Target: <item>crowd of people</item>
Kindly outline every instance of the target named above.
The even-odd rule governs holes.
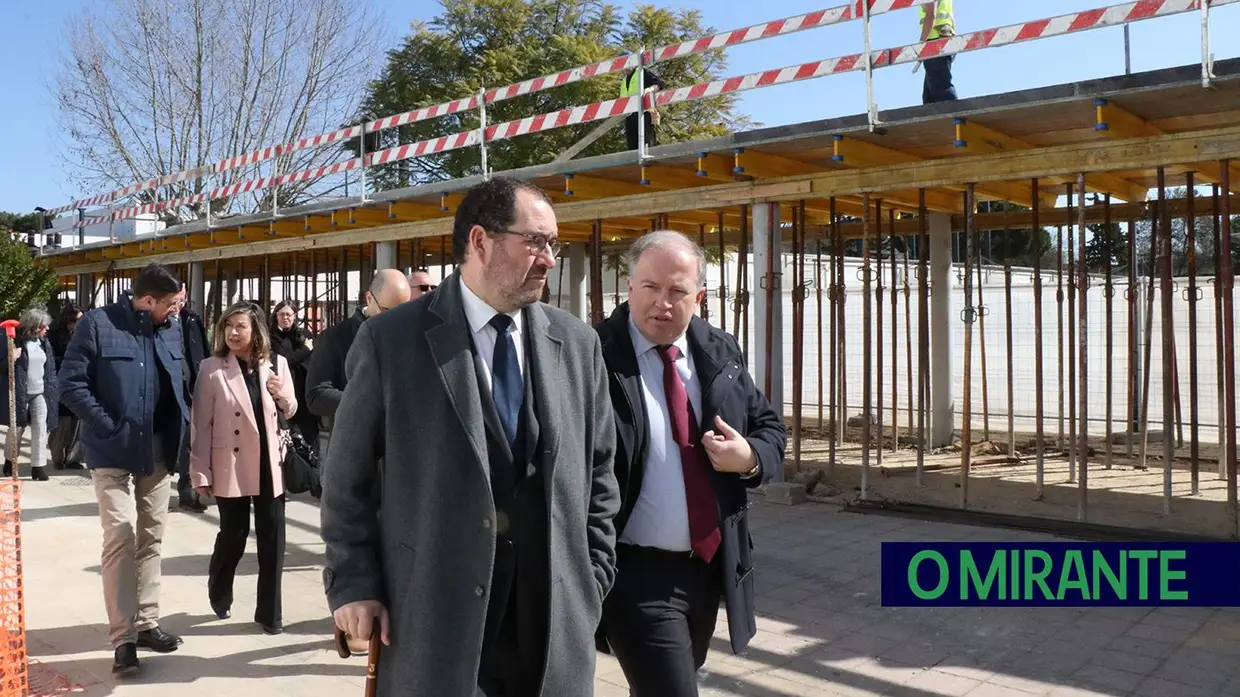
[[[69,420],[73,442],[60,461],[91,470],[103,533],[101,570],[116,675],[138,672],[138,649],[174,652],[184,641],[159,625],[161,545],[175,476],[181,509],[218,511],[218,532],[206,573],[208,606],[221,620],[232,615],[234,578],[253,522],[259,566],[254,622],[267,634],[282,632],[281,580],[285,541],[285,460],[292,428],[317,445],[326,598],[338,629],[351,641],[367,641],[376,630],[387,647],[377,675],[378,695],[431,694],[506,697],[592,693],[596,650],[616,656],[636,697],[694,696],[722,600],[735,652],[743,649],[756,632],[747,493],[781,468],[787,436],[782,417],[756,388],[736,339],[697,316],[705,292],[706,254],[690,237],[666,229],[640,237],[627,253],[628,300],[595,327],[544,302],[561,244],[553,205],[540,188],[497,176],[470,189],[455,214],[453,239],[457,268],[438,285],[423,271],[378,270],[351,315],[310,340],[291,301],[277,303],[268,317],[257,302],[233,302],[208,328],[186,305],[186,289],[167,266],[149,264],[117,302],[82,313],[67,307],[54,328],[47,314],[34,309],[22,315],[17,420],[31,432],[31,478],[43,479],[50,433]]]

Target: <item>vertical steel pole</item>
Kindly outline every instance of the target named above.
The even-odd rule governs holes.
[[[638,164],[644,166],[646,159],[645,109],[645,91],[646,87],[644,78],[646,59],[646,53],[643,45],[638,51],[638,64],[636,69],[638,78],[637,110]]]
[[[837,262],[840,251],[839,236],[840,232],[836,200],[833,195],[829,200],[830,234],[831,238],[830,279],[828,298],[830,305],[829,387],[830,395],[829,411],[830,417],[829,422],[827,476],[831,474],[835,462],[837,441],[842,437],[844,425],[839,419],[838,358],[838,337],[842,319],[838,313],[839,279],[839,267]]]
[[[1109,359],[1113,355],[1113,301],[1114,289],[1112,275],[1114,255],[1113,247],[1114,239],[1111,214],[1111,198],[1108,192],[1104,198],[1104,246],[1105,288],[1104,292],[1105,306],[1105,321],[1106,345],[1105,354],[1108,358],[1106,362],[1106,410],[1104,434],[1105,442],[1105,451],[1104,468],[1108,470],[1112,469],[1113,448],[1111,434],[1113,422],[1113,369],[1114,361]],[[1083,380],[1082,385],[1088,385]]]
[[[1043,307],[1041,265],[1043,256],[1042,241],[1043,230],[1040,223],[1039,181],[1034,177],[1031,181],[1032,207],[1032,232],[1034,236],[1036,247],[1033,284],[1034,298],[1035,352],[1035,454],[1036,500],[1040,500],[1044,497],[1045,463],[1044,426],[1044,374]]]
[[[971,181],[967,186],[965,197],[965,226],[966,248],[964,271],[964,287],[965,307],[961,314],[964,324],[963,386],[963,401],[961,435],[961,465],[959,485],[959,506],[963,509],[968,507],[968,489],[971,459],[971,417],[972,367],[971,362],[974,314],[971,266],[975,244],[974,233],[975,186]]]
[[[929,301],[928,264],[929,248],[927,211],[924,188],[919,188],[918,193],[918,242],[919,298],[918,405],[918,434],[916,476],[916,485],[919,489],[924,483],[924,468],[927,445],[926,428],[927,423],[926,408],[930,398],[929,389],[929,330],[928,305]],[[939,289],[938,292],[949,292],[950,289]]]
[[[727,323],[727,303],[728,295],[727,256],[725,244],[725,214],[721,208],[717,213],[718,252],[720,261],[720,277],[718,289],[719,303],[720,310],[719,315],[720,320],[719,325],[721,329],[726,329]]]
[[[1189,331],[1190,427],[1190,462],[1191,494],[1195,496],[1199,493],[1199,445],[1198,372],[1197,306],[1199,291],[1197,284],[1197,257],[1194,172],[1190,170],[1186,174],[1186,242],[1188,281],[1188,286],[1185,292],[1189,307],[1188,319]]]
[[[1221,262],[1218,274],[1223,284],[1223,332],[1225,404],[1225,458],[1227,475],[1228,505],[1231,521],[1231,533],[1233,537],[1240,534],[1240,517],[1237,512],[1237,461],[1235,359],[1234,308],[1233,304],[1234,278],[1231,243],[1232,239],[1230,160],[1221,160],[1221,174],[1219,187],[1222,192],[1220,250]]]
[[[871,432],[872,407],[873,397],[871,390],[873,377],[872,372],[873,357],[871,351],[873,345],[872,328],[872,281],[870,263],[870,238],[871,204],[869,191],[863,194],[862,233],[863,329],[863,381],[861,439],[862,454],[861,488],[861,500],[867,500],[868,496]]]
[[[867,98],[867,117],[870,130],[874,131],[878,125],[877,110],[874,95],[872,42],[872,29],[870,11],[870,2],[862,2],[864,43],[865,59],[864,58]]]
[[[1078,289],[1079,305],[1077,320],[1079,324],[1079,359],[1080,399],[1077,455],[1079,459],[1079,479],[1078,520],[1086,521],[1088,517],[1088,410],[1089,394],[1088,389],[1087,326],[1087,317],[1089,278],[1089,270],[1086,261],[1086,238],[1085,173],[1077,174],[1078,212],[1078,260],[1079,276]]]
[[[1077,439],[1078,435],[1077,412],[1077,354],[1076,297],[1078,290],[1076,272],[1078,265],[1074,244],[1076,229],[1072,214],[1080,212],[1074,202],[1073,185],[1069,183],[1066,187],[1066,199],[1069,213],[1068,232],[1066,247],[1068,270],[1066,281],[1068,294],[1067,299],[1068,359],[1068,446],[1069,470],[1068,483],[1077,482]]]
[[[876,307],[876,403],[876,465],[882,467],[885,431],[884,427],[882,398],[883,394],[884,347],[883,338],[883,266],[882,233],[883,228],[882,199],[877,199],[874,206],[875,224],[875,233],[874,248],[877,258],[876,263],[874,299]]]
[[[982,395],[983,441],[990,441],[989,419],[988,376],[984,318],[988,313],[989,309],[984,297],[984,286],[982,268],[981,246],[979,242],[974,248],[974,259],[977,282],[977,305],[975,309],[978,325],[978,338]]]
[[[898,450],[899,432],[898,389],[899,382],[898,377],[899,358],[898,345],[898,304],[896,253],[895,245],[896,235],[895,225],[896,221],[894,208],[889,208],[888,214],[889,218],[888,230],[889,234],[891,257],[890,261],[891,279],[890,295],[891,305],[891,333],[892,361],[891,391],[892,395],[891,416],[892,432],[891,445],[893,453]]]
[[[793,211],[793,278],[794,284],[792,297],[793,327],[793,375],[792,379],[793,403],[793,460],[795,472],[801,472],[801,455],[803,414],[804,330],[804,301],[805,291],[803,273],[805,217],[804,200]],[[773,253],[778,253],[780,247],[772,241]],[[768,307],[768,324],[771,324],[772,308]],[[774,343],[768,329],[768,345]],[[767,355],[768,366],[772,363],[770,351]],[[782,298],[776,297],[776,302],[782,303]]]
[[[908,420],[907,429],[911,436],[915,429],[914,418],[914,405],[913,379],[914,371],[912,353],[912,327],[911,323],[912,307],[910,272],[910,242],[911,236],[904,236],[905,249],[903,256],[903,289],[905,304],[906,385],[908,405],[907,414]]]
[[[1227,392],[1224,371],[1225,356],[1223,328],[1223,305],[1222,300],[1224,288],[1221,272],[1222,264],[1220,229],[1221,225],[1220,192],[1219,187],[1216,183],[1212,188],[1212,221],[1215,277],[1214,284],[1216,369],[1218,415],[1218,480],[1226,480],[1228,476],[1225,448],[1225,433],[1229,426],[1226,415],[1225,403]]]
[[[488,121],[486,103],[486,90],[484,86],[479,89],[477,95],[480,121],[479,136],[480,164],[481,172],[484,180],[488,180],[490,176],[487,145],[487,133]]]
[[[1065,409],[1065,362],[1064,349],[1065,345],[1064,326],[1064,304],[1065,296],[1063,282],[1063,253],[1064,241],[1063,234],[1064,230],[1062,225],[1058,225],[1056,234],[1057,240],[1057,260],[1056,281],[1057,323],[1058,379],[1057,383],[1059,404],[1058,415],[1058,437],[1056,447],[1061,453],[1066,450],[1064,446],[1065,429],[1064,425]]]
[[[1174,388],[1173,351],[1170,339],[1174,334],[1173,323],[1172,268],[1172,250],[1168,208],[1165,195],[1165,168],[1159,167],[1157,171],[1157,181],[1160,212],[1158,230],[1158,263],[1161,270],[1161,286],[1160,290],[1161,310],[1163,396],[1163,513],[1168,516],[1171,512],[1172,484],[1172,472],[1175,444],[1170,430],[1174,420]]]
[[[1137,270],[1137,255],[1135,221],[1130,216],[1127,222],[1128,252],[1128,286],[1125,292],[1128,305],[1128,368],[1127,372],[1128,388],[1128,400],[1125,456],[1131,459],[1133,455],[1133,438],[1139,428],[1139,393],[1141,360],[1139,334],[1141,326],[1139,316],[1140,306],[1139,302],[1140,298]]]

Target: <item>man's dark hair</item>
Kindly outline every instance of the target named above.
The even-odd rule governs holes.
[[[179,293],[182,284],[169,268],[159,263],[151,263],[142,269],[132,283],[132,295],[135,299],[147,296],[151,296],[161,300],[169,295]]]
[[[494,177],[471,188],[460,204],[455,215],[452,242],[454,259],[458,263],[464,262],[469,242],[469,232],[475,224],[495,233],[504,230],[515,221],[515,208],[517,196],[520,191],[526,191],[551,205],[551,200],[543,190],[527,182],[504,177]]]

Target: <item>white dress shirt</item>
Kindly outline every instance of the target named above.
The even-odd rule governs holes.
[[[664,363],[655,344],[642,335],[630,317],[629,330],[641,376],[642,392],[647,418],[648,442],[641,489],[619,542],[674,551],[689,551],[691,546],[684,478],[680,455],[673,439],[663,380]],[[701,385],[689,349],[686,337],[682,335],[673,344],[681,351],[675,365],[686,390],[693,411],[691,428],[698,431],[701,415]]]
[[[493,355],[498,333],[489,323],[498,312],[470,289],[463,278],[459,278],[465,313],[475,347],[487,366],[484,372],[487,383],[487,389],[492,389],[493,373]],[[525,371],[523,332],[524,328],[523,314],[518,310],[507,314],[514,319],[510,330],[515,346],[517,361],[524,377]]]

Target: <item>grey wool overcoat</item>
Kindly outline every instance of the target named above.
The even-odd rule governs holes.
[[[365,321],[346,359],[347,383],[323,469],[320,530],[326,545],[324,587],[332,611],[351,601],[380,599],[390,611],[392,645],[384,647],[378,675],[378,697],[468,697],[475,694],[496,544],[496,510],[492,499],[483,412],[471,336],[464,310],[458,274],[454,273],[433,292]],[[613,468],[615,429],[600,341],[591,327],[569,314],[538,302],[523,310],[531,348],[529,364],[539,430],[536,454],[545,475],[549,520],[550,636],[541,694],[547,697],[592,696],[596,656],[593,638],[604,598],[615,579],[615,533],[613,521],[621,503]]]

